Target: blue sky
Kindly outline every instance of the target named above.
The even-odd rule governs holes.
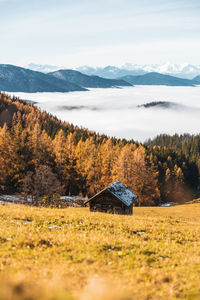
[[[75,67],[83,65],[99,66],[112,65],[120,65],[128,62],[140,64],[150,64],[166,62],[200,64],[200,0],[92,0],[0,0],[0,10],[1,14],[0,23],[0,63],[9,63],[19,65],[24,65],[31,62],[43,64],[61,65],[68,67]]]

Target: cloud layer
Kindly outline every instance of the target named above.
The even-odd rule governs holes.
[[[14,93],[23,99],[32,100],[38,102],[38,106],[47,111],[55,115],[61,119],[80,126],[86,127],[92,130],[112,136],[143,141],[162,133],[174,134],[175,133],[190,133],[195,134],[200,132],[199,114],[200,112],[200,86],[196,87],[177,87],[155,86],[137,86],[120,89],[93,89],[87,92],[59,93],[38,93],[34,94]],[[167,109],[156,107],[149,108],[137,107],[139,105],[154,101],[169,101],[177,104]]]

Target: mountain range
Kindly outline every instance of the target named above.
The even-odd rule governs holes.
[[[109,79],[94,75],[87,75],[75,70],[70,70],[70,69],[54,71],[55,72],[44,73],[11,65],[2,64],[0,67],[0,91],[13,92],[25,92],[29,93],[42,92],[62,92],[85,91],[89,88],[106,88],[137,85],[155,85],[178,86],[194,86],[200,84],[200,75],[195,77],[193,80],[185,79],[159,73],[153,72],[141,75],[125,75],[115,79]]]
[[[142,75],[135,76],[131,75],[128,75],[121,78],[122,79],[128,82],[133,85],[157,85],[176,86],[195,86],[197,83],[197,79],[196,81],[194,80],[184,79],[168,75],[166,75],[154,72],[153,72]]]
[[[116,80],[104,79],[97,76],[89,76],[79,73],[81,72],[70,70],[62,70],[58,72],[45,74],[41,72],[35,71],[11,65],[2,64],[0,67],[0,91],[15,92],[24,92],[28,93],[43,92],[61,92],[84,91],[88,90],[82,86],[93,87],[99,87],[103,88],[121,86],[131,86],[131,84],[126,82],[122,80]]]
[[[117,78],[122,77],[128,75],[142,75],[148,73],[154,72],[173,76],[188,79],[192,79],[200,74],[200,64],[199,66],[195,66],[190,64],[184,64],[180,65],[176,64],[172,64],[168,63],[159,65],[158,64],[150,65],[142,65],[126,63],[120,67],[113,66],[99,67],[94,68],[86,66],[78,67],[80,68],[76,69],[83,73],[89,75],[96,75],[101,76],[107,78]]]
[[[62,80],[43,73],[15,66],[2,64],[0,67],[0,90],[10,92],[25,92],[29,93],[42,92],[59,92],[80,91],[86,90],[80,86],[73,83]]]
[[[115,86],[132,86],[132,84],[122,79],[107,79],[97,76],[89,76],[75,70],[59,70],[54,72],[53,72],[47,74],[53,76],[56,78],[63,80],[68,81],[86,88],[109,88]]]
[[[154,72],[165,74],[188,79],[192,79],[200,74],[200,65],[198,66],[190,64],[184,63],[186,64],[171,64],[171,63],[143,65],[127,63],[119,67],[113,66],[99,67],[95,67],[83,66],[75,69],[87,75],[95,75],[100,76],[106,78],[112,78],[112,79],[128,75],[142,75],[147,73]],[[30,63],[24,67],[29,69],[45,73],[53,72],[62,69],[67,69],[66,67],[62,66],[43,65]]]

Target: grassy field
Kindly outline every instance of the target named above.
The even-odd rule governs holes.
[[[96,300],[162,299],[200,299],[200,203],[166,208],[158,207],[134,208],[133,216],[122,216],[88,212],[88,208],[49,209],[12,205],[0,206],[0,300],[22,299],[31,300],[62,300],[66,299],[75,300]]]

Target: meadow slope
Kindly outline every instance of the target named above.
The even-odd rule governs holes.
[[[49,209],[12,205],[0,206],[0,300],[22,299],[31,300],[57,300],[70,299],[77,300],[158,299],[200,299],[200,293],[199,279],[200,273],[200,204],[192,204],[166,208],[156,207],[134,208],[133,216],[123,216],[89,212],[88,208]]]

